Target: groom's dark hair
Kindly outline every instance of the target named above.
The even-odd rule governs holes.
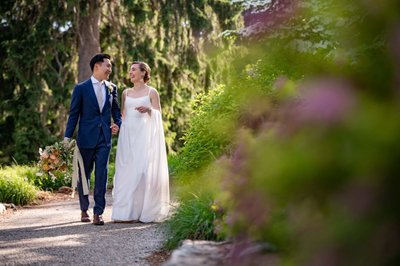
[[[104,62],[105,57],[106,59],[110,59],[111,61],[111,56],[109,54],[101,53],[100,54],[96,54],[90,61],[90,67],[92,72],[93,72],[95,64],[99,62]]]

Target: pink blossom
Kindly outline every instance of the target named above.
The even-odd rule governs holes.
[[[303,96],[299,103],[294,108],[291,113],[299,123],[316,123],[329,124],[341,121],[348,115],[355,103],[355,97],[349,85],[338,80],[328,79],[330,80],[322,80],[303,85],[300,90]]]

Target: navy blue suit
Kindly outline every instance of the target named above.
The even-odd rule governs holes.
[[[102,214],[105,207],[105,195],[107,183],[108,167],[108,163],[111,146],[111,116],[116,124],[121,127],[121,114],[118,101],[117,87],[113,85],[111,90],[107,87],[103,85],[102,87],[106,92],[105,102],[101,111],[98,104],[91,79],[88,80],[76,85],[73,91],[70,107],[70,111],[65,133],[65,137],[71,138],[79,120],[79,126],[77,136],[77,144],[80,150],[84,164],[85,172],[86,176],[89,181],[94,165],[95,167],[94,204],[94,214]],[[89,195],[83,195],[81,182],[78,182],[78,188],[81,210],[86,211],[89,207]]]

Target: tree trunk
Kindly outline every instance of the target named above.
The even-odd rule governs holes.
[[[92,72],[89,65],[90,59],[96,54],[100,52],[99,32],[100,14],[100,0],[89,0],[86,6],[81,9],[78,14],[78,26],[79,42],[78,53],[79,57],[78,62],[78,82],[81,82],[87,79],[91,76]]]

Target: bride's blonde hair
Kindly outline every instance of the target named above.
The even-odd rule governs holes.
[[[148,64],[142,61],[135,61],[130,65],[137,64],[138,64],[141,71],[144,72],[145,72],[145,74],[143,78],[144,82],[146,83],[150,80],[150,76],[151,70]]]

